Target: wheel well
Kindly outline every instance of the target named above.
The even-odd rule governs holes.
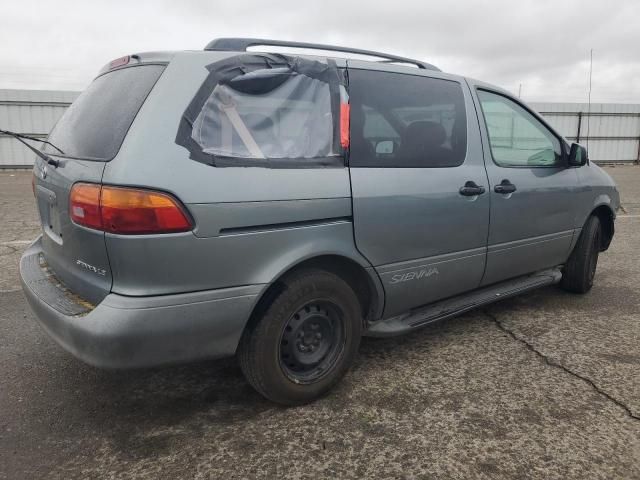
[[[285,287],[283,280],[288,276],[303,269],[319,269],[333,273],[343,279],[354,291],[361,306],[363,319],[365,323],[376,313],[379,300],[376,290],[370,277],[362,266],[350,259],[337,255],[323,255],[306,260],[290,268],[271,284],[263,294],[255,306],[247,326],[254,324],[261,316],[272,301]]]
[[[608,249],[614,234],[614,218],[612,210],[607,205],[602,205],[594,209],[591,214],[596,216],[599,218],[602,230],[601,243],[600,251],[604,251]]]

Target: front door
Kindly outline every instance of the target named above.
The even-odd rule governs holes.
[[[349,89],[351,109],[351,144],[349,161],[352,187],[354,224],[356,245],[374,266],[383,282],[386,298],[384,315],[388,317],[427,303],[478,287],[484,272],[489,213],[488,182],[483,162],[479,131],[469,91],[458,80],[436,72],[421,72],[413,75],[367,69],[366,63],[349,62]]]
[[[485,137],[485,157],[490,186],[491,212],[486,271],[482,284],[486,285],[509,278],[562,264],[567,259],[574,232],[574,214],[576,207],[578,182],[576,170],[567,166],[561,139],[540,120],[514,99],[500,93],[478,88],[476,92],[481,112],[480,119]]]

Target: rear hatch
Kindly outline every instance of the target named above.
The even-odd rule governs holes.
[[[164,65],[157,63],[149,64],[137,63],[110,70],[97,77],[64,114],[50,134],[49,141],[65,153],[61,154],[51,146],[46,146],[44,151],[59,161],[59,166],[55,167],[38,158],[34,167],[34,190],[43,231],[43,259],[59,280],[75,293],[94,303],[101,301],[111,289],[112,279],[104,236],[104,232],[77,225],[71,220],[69,210],[69,197],[73,185],[78,182],[101,183],[106,162],[115,157],[137,113],[164,69]]]

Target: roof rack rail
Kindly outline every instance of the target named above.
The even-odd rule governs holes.
[[[249,47],[256,46],[270,46],[300,48],[318,50],[332,51],[356,54],[381,58],[388,63],[404,63],[416,65],[418,68],[439,71],[440,69],[431,64],[417,60],[374,51],[353,48],[311,43],[249,38],[219,38],[213,40],[207,44],[204,50],[211,51],[246,51]]]

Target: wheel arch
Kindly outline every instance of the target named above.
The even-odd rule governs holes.
[[[301,260],[285,269],[263,290],[255,304],[246,326],[245,330],[255,323],[273,300],[285,287],[284,279],[296,272],[306,269],[316,269],[323,270],[333,273],[341,278],[353,288],[362,308],[364,322],[379,318],[382,313],[384,305],[384,292],[382,285],[373,268],[341,254],[322,254]]]
[[[614,222],[615,218],[615,214],[608,204],[600,204],[592,210],[589,216],[597,216],[600,222],[602,230],[600,251],[606,251],[609,247],[614,235],[615,229]]]

